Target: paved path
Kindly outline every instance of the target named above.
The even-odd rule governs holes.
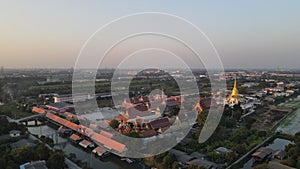
[[[11,123],[12,122],[20,123],[21,121],[25,121],[31,119],[41,116],[43,115],[40,114],[37,114],[33,115],[19,119],[13,119],[7,116],[6,115],[7,120]]]

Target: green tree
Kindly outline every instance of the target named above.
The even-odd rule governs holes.
[[[226,153],[225,156],[226,161],[228,161],[230,163],[234,161],[234,155],[231,151],[230,153]]]
[[[47,160],[49,157],[49,150],[44,144],[40,143],[35,147],[35,152],[38,158],[38,160]]]
[[[6,169],[19,169],[19,166],[13,161],[11,160],[7,162],[7,164]]]
[[[64,161],[65,159],[63,153],[64,152],[58,151],[53,151],[55,152],[50,152],[49,159],[47,161],[47,165],[49,169],[62,169],[64,165]]]
[[[172,165],[172,169],[178,169],[179,168],[179,164],[176,160]]]
[[[75,158],[77,157],[75,153],[71,153],[70,152],[69,157],[71,160],[73,159],[77,159]]]
[[[22,164],[27,162],[29,161],[33,161],[34,159],[34,154],[33,150],[30,146],[26,146],[23,148],[19,148],[13,149],[11,153],[14,158],[15,161],[17,161]]]
[[[265,163],[263,164],[258,165],[254,167],[252,168],[254,169],[268,169],[267,164]]]
[[[165,168],[171,168],[172,166],[172,164],[176,159],[175,155],[172,153],[168,153],[163,159],[162,163]]]
[[[246,151],[246,149],[243,144],[237,144],[234,148],[233,150],[239,154],[244,154]]]
[[[7,165],[6,160],[2,158],[0,158],[0,169],[5,169]]]
[[[129,137],[138,138],[140,138],[140,135],[138,133],[134,132],[131,132],[124,134]]]
[[[208,112],[207,111],[203,111],[203,112],[198,113],[197,120],[198,126],[201,128],[203,128],[204,125],[207,117],[208,116]]]
[[[237,120],[239,120],[241,117],[243,111],[241,107],[240,108],[240,103],[238,104],[233,106],[233,118]]]
[[[110,121],[109,125],[114,129],[118,128],[119,124],[118,120],[114,119]]]

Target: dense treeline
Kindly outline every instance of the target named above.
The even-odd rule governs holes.
[[[196,132],[191,135],[192,140],[186,145],[182,145],[180,144],[175,147],[178,149],[187,152],[187,153],[198,152],[205,154],[208,159],[216,163],[221,164],[229,164],[233,162],[241,156],[260,143],[270,135],[270,133],[263,131],[259,131],[255,129],[251,129],[251,126],[244,125],[239,128],[236,128],[237,122],[235,121],[240,118],[240,113],[238,109],[234,109],[227,112],[227,116],[225,112],[219,125],[217,129],[210,139],[204,143],[200,144],[198,142],[198,138],[201,130],[205,122],[208,112],[206,111],[202,112],[198,114],[197,123],[198,127]],[[232,150],[232,152],[222,153],[217,153],[215,150],[219,147],[224,147],[228,149]]]
[[[0,116],[0,135],[9,134],[9,131],[14,130],[20,130],[24,135],[27,130],[26,126],[25,126],[21,124],[13,123],[9,123],[6,117],[2,116]]]
[[[160,154],[153,157],[145,158],[145,162],[148,166],[155,167],[158,169],[167,169],[165,168],[172,169],[178,169],[179,165],[174,154],[169,152],[165,152],[165,153]]]
[[[16,148],[12,149],[10,146],[10,143],[17,141],[22,138],[25,138],[27,133],[27,129],[23,124],[12,123],[8,122],[7,118],[1,115],[0,120],[0,135],[4,135],[8,134],[12,130],[17,130],[21,131],[22,137],[16,138],[4,138],[0,139],[1,144],[0,145],[0,169],[18,169],[20,165],[30,161],[43,160],[47,161],[47,166],[51,169],[59,169],[64,168],[64,157],[63,152],[59,151],[52,151],[47,147],[43,143],[37,142],[35,147],[26,146],[21,148]]]
[[[66,168],[65,164],[64,163],[64,155],[62,151],[54,150],[56,151],[49,150],[48,146],[47,148],[43,143],[37,143],[35,147],[26,146],[21,148],[16,148],[12,149],[7,145],[1,145],[0,148],[0,169],[19,169],[19,165],[29,162],[34,161],[41,160],[45,160],[47,163],[47,167],[50,169],[61,169]]]
[[[299,132],[295,134],[294,139],[294,144],[290,144],[287,146],[286,147],[287,157],[286,159],[281,161],[282,164],[297,168],[298,169],[300,169],[300,132]]]

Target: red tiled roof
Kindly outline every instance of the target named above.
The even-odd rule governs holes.
[[[33,110],[31,111],[39,114],[43,114],[47,112],[45,109],[36,107],[34,107],[31,109]]]
[[[99,143],[104,145],[104,146],[119,152],[123,152],[125,149],[125,145],[118,142],[109,138],[110,134],[103,132],[101,133],[103,134],[94,133],[92,129],[86,127],[81,125],[78,125],[69,121],[59,117],[53,114],[47,112],[46,117],[66,127],[81,133],[87,136],[88,136],[95,141]],[[85,143],[84,141],[82,144]]]
[[[95,132],[91,138],[92,139],[97,142],[101,144],[102,144],[109,149],[112,149],[121,153],[122,152],[125,150],[125,145],[120,143],[116,141],[106,137],[100,134],[96,133]]]
[[[89,137],[94,133],[92,129],[89,128],[82,125],[78,125],[78,130],[76,131],[80,132],[80,133],[85,135]]]
[[[102,130],[101,129],[100,134],[108,138],[112,138],[113,136],[113,134]]]
[[[75,134],[72,134],[69,138],[74,141],[77,141],[83,139],[81,137]]]
[[[60,116],[57,116],[51,113],[47,113],[46,116],[48,118],[60,124],[65,126],[66,127],[76,131],[78,131],[78,125],[74,123],[59,117]]]

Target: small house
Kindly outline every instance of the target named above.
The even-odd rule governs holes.
[[[270,157],[271,154],[272,156],[273,151],[272,149],[264,147],[260,147],[262,148],[259,148],[256,152],[252,154],[252,156],[256,161],[261,162],[265,160],[266,158]]]

